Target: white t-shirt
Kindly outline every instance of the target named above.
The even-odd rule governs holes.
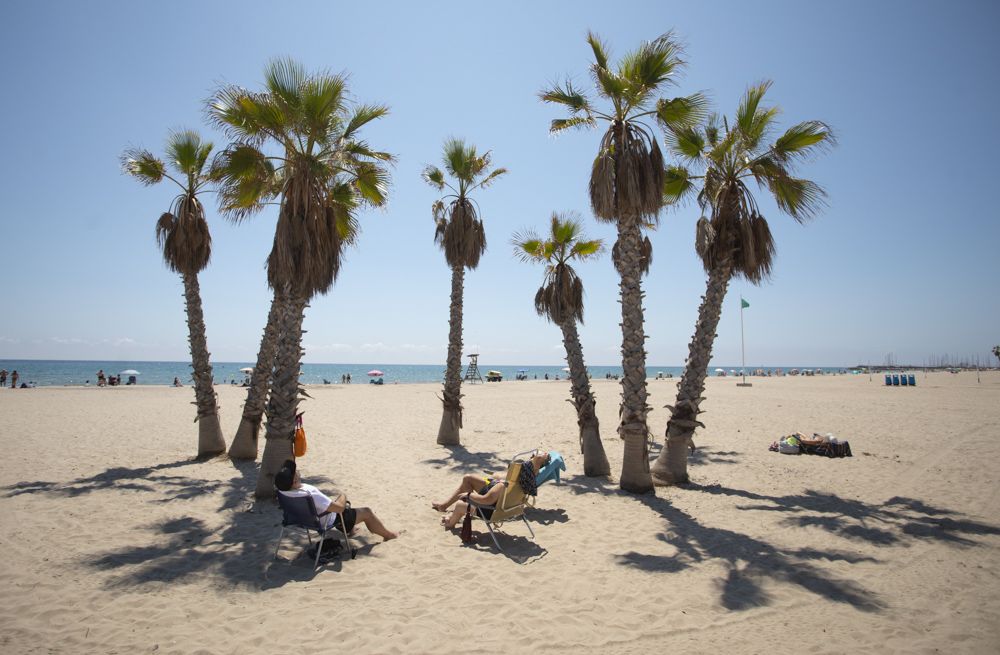
[[[300,497],[308,495],[312,497],[317,513],[321,514],[325,511],[333,501],[314,486],[304,483],[300,483],[300,488],[279,492],[291,497]],[[330,514],[319,518],[323,523],[324,527],[329,528],[335,519],[335,514]]]

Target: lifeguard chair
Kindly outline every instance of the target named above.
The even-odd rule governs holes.
[[[464,376],[464,380],[469,382],[474,383],[478,380],[478,382],[483,383],[483,379],[479,371],[477,362],[478,358],[478,353],[473,354],[469,354],[470,362]]]

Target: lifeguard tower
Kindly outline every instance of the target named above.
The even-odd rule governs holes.
[[[469,382],[474,383],[478,380],[478,382],[483,383],[483,379],[479,371],[477,362],[478,358],[478,353],[468,354],[470,362],[464,376],[464,380]]]

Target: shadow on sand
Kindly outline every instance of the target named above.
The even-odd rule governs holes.
[[[627,552],[615,556],[621,565],[652,572],[668,574],[703,565],[725,565],[725,575],[717,581],[722,606],[733,611],[768,605],[773,601],[764,584],[776,582],[795,586],[833,602],[844,603],[864,612],[877,612],[885,609],[887,603],[874,591],[867,588],[856,579],[841,577],[818,565],[822,561],[852,564],[879,563],[878,559],[836,549],[797,548],[783,547],[767,539],[708,524],[675,507],[666,499],[653,495],[637,496],[623,492],[610,480],[573,476],[564,482],[575,493],[600,493],[642,503],[661,516],[666,524],[665,532],[657,538],[673,547],[676,553],[668,555]],[[697,493],[725,496],[752,502],[733,506],[740,511],[778,512],[786,515],[778,525],[782,527],[817,527],[849,541],[860,541],[880,547],[906,546],[918,541],[931,540],[962,547],[982,546],[974,537],[1000,534],[1000,527],[975,521],[957,512],[927,504],[915,499],[894,497],[883,503],[874,504],[811,490],[787,496],[769,496],[716,485],[702,486],[690,484],[672,488],[676,494]],[[718,453],[729,458],[732,453]]]
[[[142,491],[154,497],[141,500],[123,495],[122,501],[136,504],[129,510],[132,515],[141,510],[141,503],[168,503],[208,494],[221,497],[219,512],[222,525],[211,525],[201,518],[183,516],[160,523],[135,526],[135,544],[93,555],[82,563],[87,566],[116,573],[105,583],[108,588],[121,589],[153,584],[177,584],[210,574],[235,587],[266,589],[282,586],[288,582],[308,580],[324,569],[340,570],[346,564],[336,559],[314,571],[311,559],[302,556],[309,542],[303,535],[285,535],[278,560],[274,558],[282,514],[273,500],[257,500],[253,498],[258,467],[256,462],[232,462],[233,467],[240,475],[227,480],[213,480],[164,472],[201,464],[203,460],[191,459],[159,465],[132,469],[116,467],[94,476],[61,483],[44,481],[20,483],[3,488],[7,497],[29,494],[45,494],[68,497],[100,492]],[[359,558],[372,555],[379,542],[369,542],[369,535],[362,530],[362,536],[351,537]],[[334,482],[321,476],[308,476],[308,482],[327,484]]]

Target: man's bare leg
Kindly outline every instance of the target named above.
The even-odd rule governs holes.
[[[356,521],[362,523],[367,527],[369,531],[382,537],[387,541],[399,537],[398,533],[388,530],[377,516],[373,513],[371,509],[365,507],[356,509]]]

